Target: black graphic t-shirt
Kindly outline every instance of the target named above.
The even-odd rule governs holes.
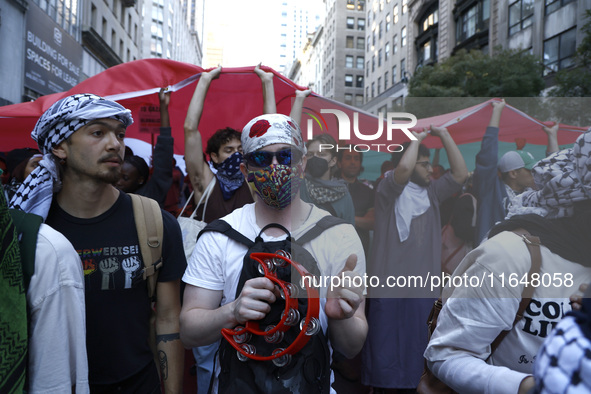
[[[89,219],[82,219],[71,216],[59,207],[55,200],[46,222],[68,238],[80,256],[82,262],[85,280],[87,347],[89,363],[89,379],[92,384],[106,384],[119,382],[144,368],[153,358],[149,343],[149,329],[150,305],[146,282],[138,274],[144,266],[138,241],[131,200],[127,194],[121,192],[118,200],[110,209],[100,216]],[[181,231],[175,218],[167,212],[162,211],[164,228],[162,256],[164,264],[158,275],[158,283],[180,279],[186,267],[186,261],[182,245]]]

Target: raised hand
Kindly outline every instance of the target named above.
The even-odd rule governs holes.
[[[504,99],[503,99],[499,101],[492,101],[491,104],[494,110],[503,111],[501,110],[505,107],[505,103],[506,104]]]
[[[347,319],[353,316],[363,300],[363,287],[353,286],[355,277],[360,277],[353,270],[357,264],[357,256],[353,254],[347,258],[344,269],[337,275],[340,279],[340,286],[335,288],[329,288],[325,308],[325,312],[328,318],[339,320]]]
[[[255,66],[254,72],[258,75],[262,82],[269,81],[273,80],[274,74],[271,72],[267,72],[261,69],[261,67],[262,63],[259,63],[259,64]]]
[[[219,78],[220,75],[222,71],[222,65],[217,65],[219,66],[207,72],[203,72],[201,75],[200,80],[203,79],[209,81]]]
[[[295,93],[296,98],[298,97],[302,97],[304,98],[308,96],[309,96],[312,91],[311,89],[307,89],[305,90],[296,90]]]
[[[431,123],[430,128],[431,135],[433,135],[439,137],[441,137],[447,134],[448,134],[448,132],[447,128],[433,125]]]
[[[168,87],[162,87],[158,93],[159,97],[160,105],[162,107],[168,107],[170,103],[170,97],[171,93],[168,89]]]
[[[551,127],[543,126],[542,129],[548,136],[557,136],[558,131],[559,127],[559,123],[557,122],[552,122],[554,123]]]
[[[417,132],[411,129],[411,133],[417,138],[417,142],[421,143],[428,135],[428,131],[425,127],[422,132]]]

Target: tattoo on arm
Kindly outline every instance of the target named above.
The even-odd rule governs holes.
[[[181,339],[180,338],[180,334],[178,333],[172,333],[170,334],[156,335],[156,343],[172,341]]]
[[[163,351],[158,351],[158,358],[159,360],[162,379],[164,381],[166,381],[168,377],[168,365],[167,356],[165,352]]]

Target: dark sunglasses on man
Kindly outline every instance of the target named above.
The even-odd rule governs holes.
[[[275,156],[278,164],[287,165],[298,164],[301,160],[303,155],[299,150],[288,148],[273,152],[261,150],[252,152],[244,155],[244,160],[248,166],[251,166],[261,168],[267,167],[271,165]]]

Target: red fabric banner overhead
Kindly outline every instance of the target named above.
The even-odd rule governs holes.
[[[194,65],[163,59],[144,59],[118,65],[87,79],[66,92],[40,97],[37,101],[0,107],[0,151],[35,145],[29,135],[40,115],[59,99],[75,93],[93,93],[118,102],[132,111],[135,123],[128,128],[127,136],[149,142],[151,138],[146,123],[155,120],[142,118],[142,112],[154,112],[153,107],[158,107],[158,92],[161,87],[169,87],[172,92],[169,110],[176,154],[184,154],[183,125],[189,103],[203,68]],[[262,88],[260,80],[251,67],[223,68],[221,76],[211,83],[199,128],[205,141],[219,128],[230,127],[240,130],[250,119],[261,114],[263,109]],[[408,137],[398,129],[390,130],[392,139],[388,139],[388,126],[385,121],[380,134],[378,118],[353,107],[313,94],[305,100],[301,124],[305,139],[312,133],[328,132],[336,138],[348,136],[345,143],[369,145],[372,150],[377,150],[372,144],[397,144],[408,141]],[[489,101],[479,105],[444,115],[418,120],[415,130],[419,130],[432,124],[447,126],[456,142],[460,144],[480,141],[490,118],[491,108]],[[546,145],[545,134],[540,131],[540,122],[508,105],[501,122],[500,141],[514,142],[516,136],[526,138],[527,143]],[[266,67],[262,69],[273,72],[277,112],[289,114],[295,90],[304,88]],[[584,128],[561,125],[559,136],[559,145],[572,143]],[[431,148],[438,146],[439,139],[429,137],[424,142]],[[348,131],[343,128],[343,118],[349,121]],[[410,120],[403,120],[395,123],[404,124]],[[339,120],[335,111],[341,111]]]

